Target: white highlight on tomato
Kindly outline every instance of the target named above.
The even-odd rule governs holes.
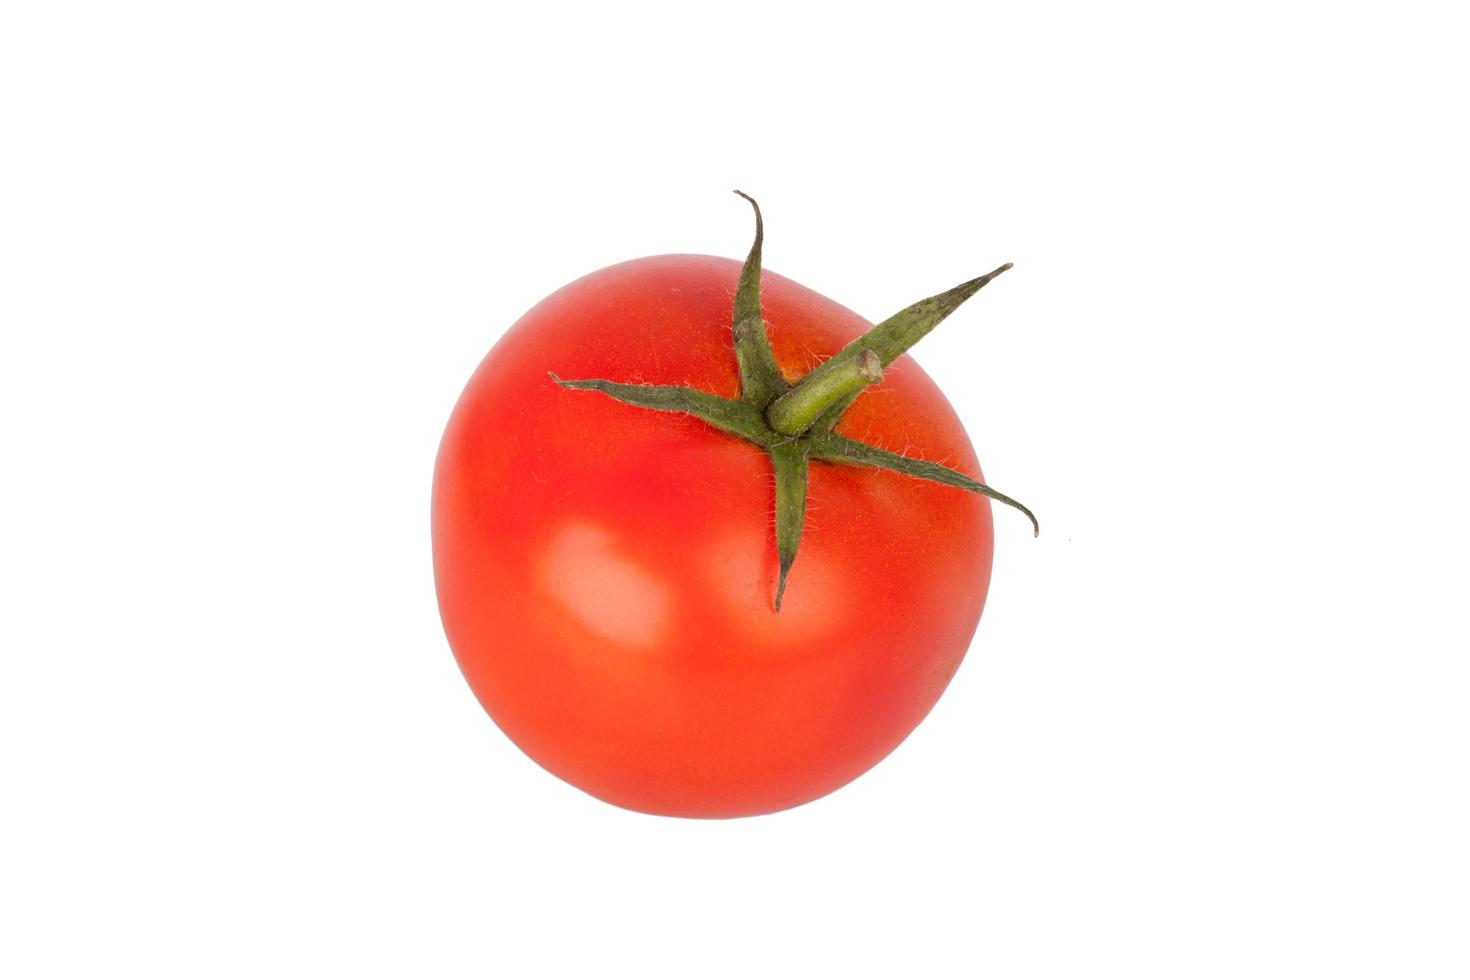
[[[656,576],[619,551],[612,533],[589,523],[575,523],[558,530],[549,543],[540,562],[541,583],[581,625],[612,642],[634,648],[653,646],[661,639],[668,623],[671,601],[667,588]]]

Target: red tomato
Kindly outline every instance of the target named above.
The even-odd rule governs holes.
[[[896,747],[936,703],[966,652],[981,614],[993,560],[990,506],[984,497],[892,472],[812,462],[805,533],[779,615],[771,602],[776,573],[771,460],[761,449],[688,416],[646,410],[591,393],[561,389],[548,375],[685,385],[734,399],[740,388],[729,329],[740,262],[677,254],[631,261],[588,275],[546,298],[510,329],[477,369],[454,410],[440,448],[433,486],[433,560],[443,623],[460,667],[483,707],[512,740],[545,769],[602,800],[638,811],[690,817],[730,817],[782,810],[827,794],[863,773]],[[966,432],[940,391],[906,355],[844,415],[837,431],[895,451],[910,447],[983,480]],[[777,364],[794,381],[871,327],[862,317],[795,283],[766,271],[762,304]]]

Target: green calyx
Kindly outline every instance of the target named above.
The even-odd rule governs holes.
[[[756,236],[739,278],[734,304],[733,337],[740,375],[740,399],[728,399],[687,387],[625,384],[601,379],[566,380],[550,375],[563,388],[597,391],[636,407],[687,414],[763,448],[771,457],[775,479],[776,539],[780,573],[773,607],[779,613],[788,577],[798,551],[804,522],[810,461],[885,469],[989,497],[1025,513],[1039,535],[1039,524],[1030,510],[1017,501],[949,467],[897,454],[836,434],[832,429],[865,388],[883,379],[882,371],[986,284],[1012,266],[1008,263],[985,275],[914,304],[878,324],[792,385],[787,384],[777,367],[760,309],[760,282],[763,221],[758,204],[746,194],[735,191],[755,209]]]

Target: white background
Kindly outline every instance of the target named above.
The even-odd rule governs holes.
[[[10,977],[1465,977],[1470,971],[1465,420],[1467,222],[1464,35],[1447,4],[897,4],[878,11],[793,4],[9,3],[0,15],[0,823],[0,973]],[[613,261],[671,250],[743,256],[751,219],[734,186],[757,194],[768,215],[767,265],[875,318],[1009,259],[1018,263],[915,352],[956,403],[994,483],[1035,507],[1044,533],[999,510],[995,588],[970,657],[930,719],[883,765],[834,796],[778,816],[724,823],[657,819],[612,809],[547,776],[498,734],[461,681],[437,623],[428,549],[428,485],[438,434],[463,382],[503,328],[557,285]]]

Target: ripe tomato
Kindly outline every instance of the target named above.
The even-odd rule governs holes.
[[[448,422],[436,464],[432,510],[434,565],[443,623],[458,663],[483,708],[524,752],[552,773],[602,800],[638,811],[690,817],[728,817],[777,811],[826,795],[864,772],[898,745],[935,704],[963,658],[981,615],[992,567],[990,503],[979,495],[890,471],[811,463],[805,537],[780,613],[772,607],[775,574],[772,462],[763,450],[689,416],[653,411],[560,386],[547,374],[685,386],[736,399],[740,386],[730,334],[738,261],[676,254],[626,262],[586,276],[543,300],[503,335],[471,378]],[[906,356],[840,420],[838,432],[898,451],[912,446],[979,479],[981,471],[964,429],[937,386]],[[761,303],[780,373],[792,382],[871,328],[862,317],[791,281],[766,272]]]

